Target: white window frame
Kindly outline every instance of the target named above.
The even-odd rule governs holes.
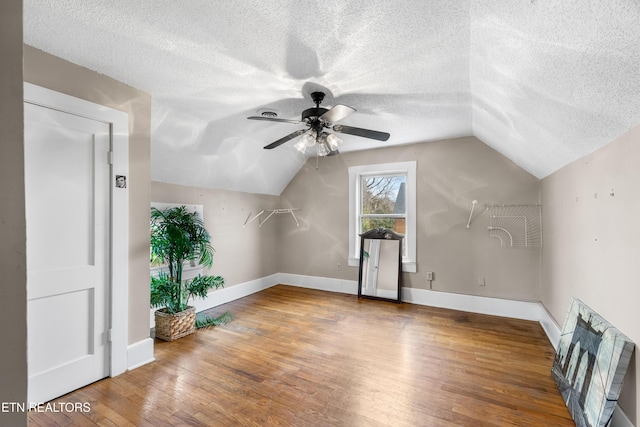
[[[349,249],[348,266],[359,266],[359,232],[358,228],[360,212],[360,189],[362,177],[382,175],[399,175],[406,174],[405,196],[407,205],[406,220],[406,229],[404,243],[406,251],[402,264],[404,272],[417,272],[416,251],[416,196],[417,192],[416,185],[416,179],[417,161],[409,161],[349,167]]]

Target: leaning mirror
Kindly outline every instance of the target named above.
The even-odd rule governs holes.
[[[389,229],[380,228],[370,230],[360,235],[360,255],[359,274],[358,297],[362,298],[379,299],[401,303],[402,271],[402,240],[404,236]]]

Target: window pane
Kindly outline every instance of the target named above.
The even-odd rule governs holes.
[[[405,191],[406,175],[388,176],[368,176],[362,177],[361,186],[361,193],[362,197],[361,204],[361,214],[406,214]]]
[[[406,226],[406,218],[361,218],[361,228],[360,233],[363,233],[372,229],[377,228],[383,228],[390,229],[400,234],[405,234]],[[402,239],[402,256],[407,257],[406,237]]]
[[[360,233],[363,233],[372,229],[377,228],[383,228],[390,229],[400,234],[405,234],[405,218],[361,218],[361,228]]]

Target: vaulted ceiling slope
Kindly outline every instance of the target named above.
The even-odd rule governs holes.
[[[346,151],[474,135],[540,179],[598,148],[640,122],[640,3],[636,0],[482,0],[326,1],[274,0],[213,1],[207,0],[24,0],[25,43],[144,90],[152,95],[152,179],[165,182],[279,195],[306,160],[292,146],[295,140],[270,151],[261,147],[300,128],[292,124],[245,120],[265,109],[277,112],[280,118],[299,119],[301,110],[313,106],[309,93],[320,88],[327,93],[323,106],[346,104],[358,110],[340,124],[390,132],[390,141],[382,142],[341,134]]]

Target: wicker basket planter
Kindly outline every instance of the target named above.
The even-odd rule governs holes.
[[[166,307],[155,311],[155,337],[167,341],[172,341],[191,334],[195,331],[195,307],[189,306],[185,311],[173,314],[166,313]]]

